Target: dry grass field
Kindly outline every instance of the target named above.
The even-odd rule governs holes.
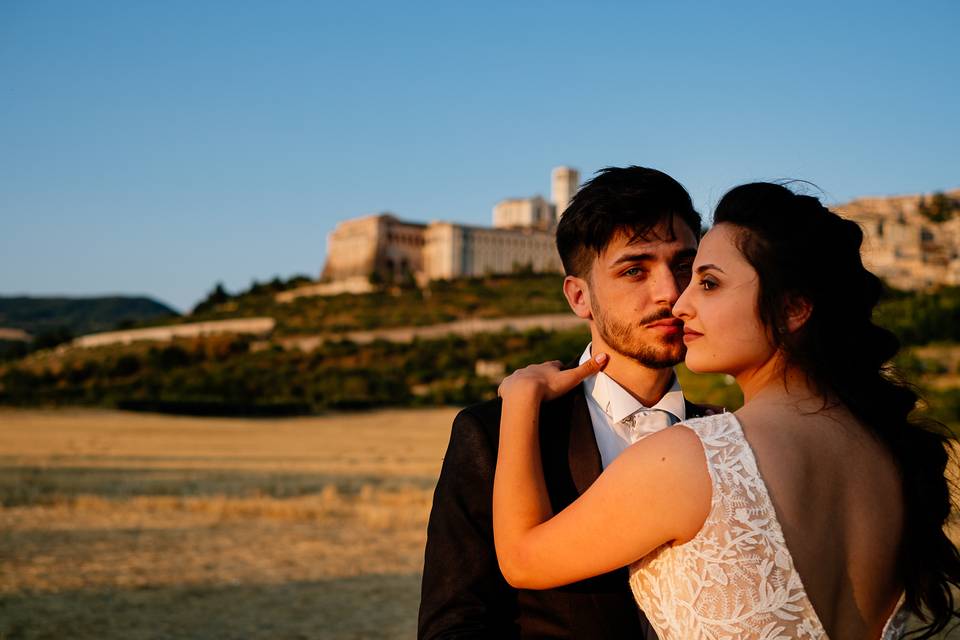
[[[219,638],[414,638],[426,520],[454,409],[384,411],[327,417],[254,420],[173,417],[102,411],[0,411],[0,640],[54,638]]]
[[[280,420],[203,419],[100,411],[0,411],[0,638],[332,638],[409,638],[414,636],[426,519],[454,411],[433,409]]]

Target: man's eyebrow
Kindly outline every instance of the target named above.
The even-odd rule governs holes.
[[[715,270],[721,273],[725,273],[721,268],[714,264],[705,264],[697,267],[696,272],[698,274],[708,270]]]
[[[650,253],[638,253],[636,254],[626,254],[621,256],[614,261],[611,266],[616,266],[623,263],[632,262],[640,262],[656,260],[660,257]],[[679,251],[669,259],[674,262],[694,257],[697,251],[695,248],[690,248]]]
[[[638,254],[626,254],[621,256],[610,265],[615,266],[623,263],[632,262],[639,262],[648,261],[656,259],[655,255],[648,253],[642,253]]]

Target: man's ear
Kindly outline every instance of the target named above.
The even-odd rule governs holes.
[[[786,301],[786,313],[787,331],[793,333],[802,327],[809,318],[812,312],[813,308],[812,304],[805,298],[795,295],[789,297]]]
[[[563,283],[563,292],[572,310],[578,317],[589,320],[593,318],[590,304],[589,285],[585,279],[574,276],[566,276]]]

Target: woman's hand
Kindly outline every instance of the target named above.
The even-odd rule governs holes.
[[[531,365],[516,371],[502,381],[498,389],[498,395],[503,398],[516,397],[531,398],[537,402],[551,400],[568,392],[588,377],[601,371],[607,363],[608,355],[600,353],[576,368],[563,370],[561,361],[552,361],[540,364]]]

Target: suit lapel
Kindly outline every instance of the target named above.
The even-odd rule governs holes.
[[[571,392],[570,419],[571,423],[568,456],[568,461],[573,481],[578,493],[582,494],[597,478],[602,470],[602,462],[593,427],[582,386],[579,386]]]

